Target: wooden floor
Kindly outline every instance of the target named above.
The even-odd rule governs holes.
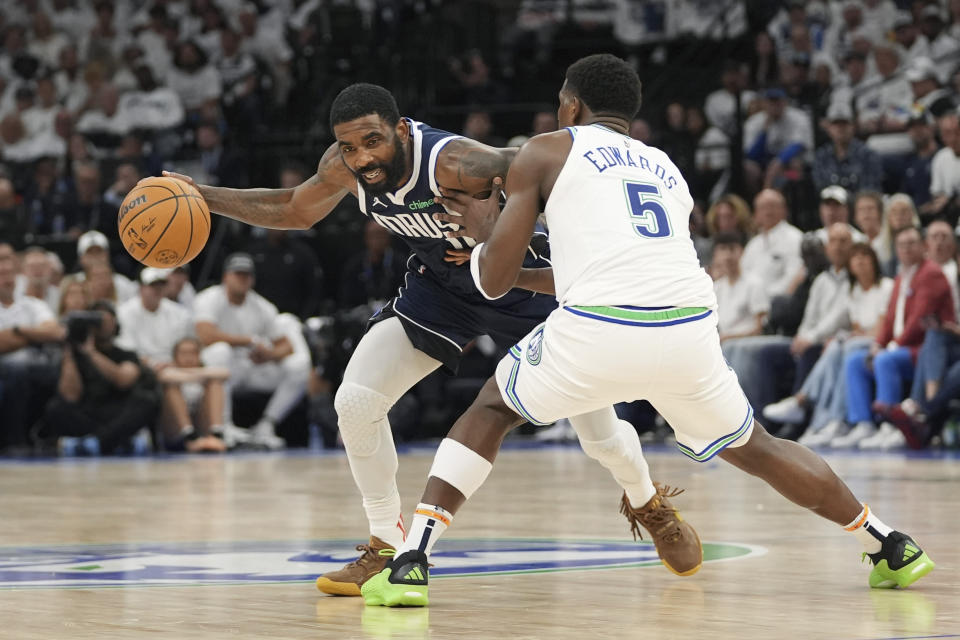
[[[668,449],[647,452],[656,478],[688,490],[675,501],[703,539],[711,555],[741,555],[706,564],[696,577],[680,578],[650,564],[648,547],[631,542],[624,519],[617,513],[618,491],[606,472],[572,447],[505,450],[487,484],[460,513],[436,554],[430,609],[391,610],[364,607],[359,599],[326,597],[314,590],[312,577],[347,558],[366,532],[359,501],[344,456],[250,454],[245,456],[0,463],[0,638],[22,640],[37,638],[434,638],[855,638],[960,637],[960,458],[911,459],[899,455],[831,456],[830,462],[883,520],[912,534],[939,564],[935,572],[903,592],[873,592],[866,587],[868,565],[860,563],[859,545],[835,526],[785,502],[764,485],[718,462],[699,465]],[[408,513],[420,492],[433,452],[421,448],[401,457],[400,486]],[[482,574],[493,565],[502,573]]]

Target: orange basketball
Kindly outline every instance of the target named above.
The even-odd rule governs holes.
[[[118,214],[118,229],[121,242],[131,256],[144,265],[160,268],[171,268],[187,263],[197,256],[208,240],[211,225],[209,209],[203,198],[193,186],[180,180],[168,177],[151,177],[143,180],[126,195]]]

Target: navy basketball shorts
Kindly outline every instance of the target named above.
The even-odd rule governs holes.
[[[399,318],[409,339],[417,349],[438,360],[451,372],[456,373],[465,346],[480,335],[489,335],[501,349],[507,350],[545,320],[558,305],[552,296],[515,289],[499,300],[487,301],[478,294],[467,296],[456,293],[425,274],[409,270],[397,297],[380,310],[371,318],[369,326],[391,317]]]

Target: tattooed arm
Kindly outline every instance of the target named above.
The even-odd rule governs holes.
[[[466,138],[452,140],[441,151],[438,158],[435,178],[443,193],[456,192],[466,193],[474,197],[486,198],[490,193],[493,177],[499,177],[505,181],[510,164],[517,153],[517,148],[494,148]]]
[[[191,178],[175,173],[163,172],[168,176],[180,179],[195,185],[213,212],[251,225],[279,229],[307,229],[327,216],[348,193],[356,193],[355,179],[341,160],[336,143],[328,148],[319,162],[317,173],[297,187],[286,189],[236,189],[195,184]]]

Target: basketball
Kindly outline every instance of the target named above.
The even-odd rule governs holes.
[[[169,177],[151,177],[143,180],[127,194],[118,213],[118,231],[123,245],[130,255],[143,265],[160,268],[173,268],[187,263],[197,256],[208,240],[210,229],[210,213],[206,203],[195,187],[183,181]]]

